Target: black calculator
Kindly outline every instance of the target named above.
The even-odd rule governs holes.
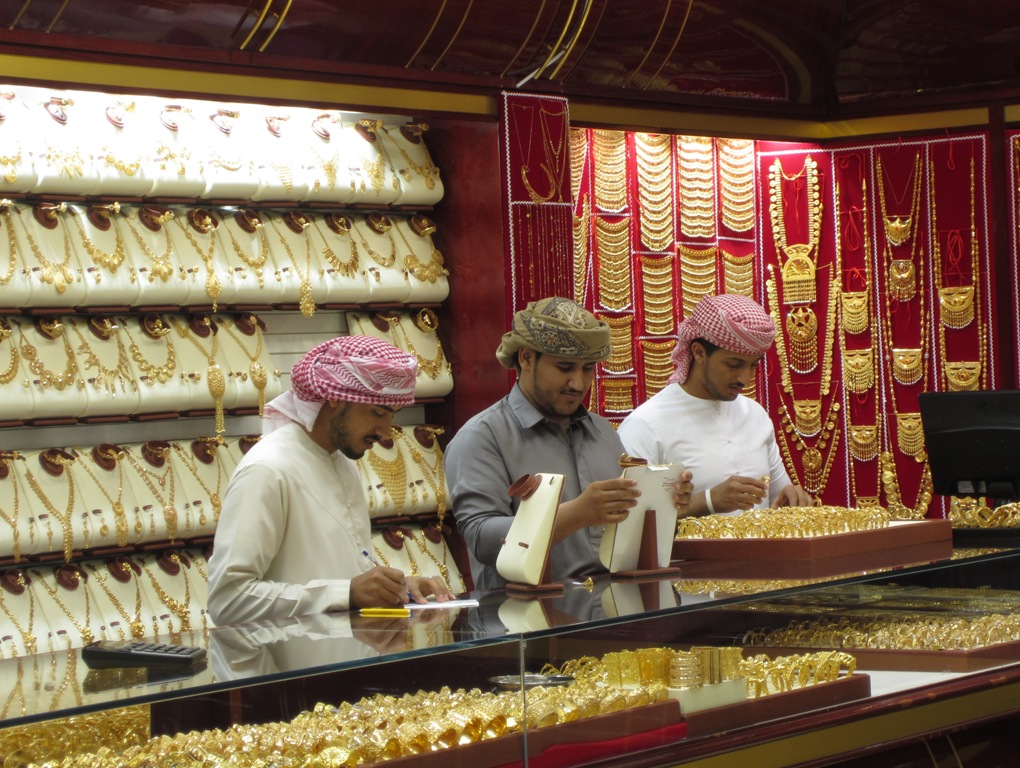
[[[187,668],[205,664],[207,653],[205,649],[194,646],[140,641],[97,641],[82,648],[82,658],[90,668],[157,667]]]

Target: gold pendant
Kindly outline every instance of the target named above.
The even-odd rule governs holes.
[[[896,413],[897,425],[897,444],[902,453],[917,458],[924,450],[924,433],[920,413]]]
[[[311,293],[310,281],[306,278],[302,280],[301,289],[301,296],[299,304],[299,308],[302,315],[308,318],[313,317],[316,311],[316,304]]]
[[[808,373],[814,370],[818,363],[817,337],[818,327],[818,318],[810,307],[802,306],[797,306],[788,313],[786,322],[790,343],[790,365],[797,373]]]
[[[889,278],[889,291],[893,297],[901,301],[911,300],[916,293],[916,281],[915,268],[913,262],[909,260],[891,260],[888,270]]]
[[[900,384],[911,385],[920,380],[923,372],[924,360],[921,349],[899,349],[893,348],[892,353],[893,376]]]
[[[939,299],[941,311],[941,321],[944,326],[955,329],[964,328],[974,320],[975,314],[974,300],[975,296],[974,285],[969,286],[949,287],[939,288]]]
[[[848,334],[860,334],[867,330],[869,325],[869,298],[867,292],[843,292],[840,297],[842,313],[843,328]]]
[[[852,457],[860,461],[867,461],[875,458],[879,451],[879,434],[877,425],[851,425],[849,427],[849,440],[848,447]]]
[[[208,296],[212,299],[213,311],[216,311],[218,297],[221,295],[222,289],[220,281],[218,277],[214,272],[210,270],[207,277],[206,284],[206,289]]]
[[[797,432],[802,436],[812,436],[817,434],[821,429],[821,400],[796,400],[794,404],[795,420]]]
[[[913,220],[911,216],[901,217],[895,217],[884,216],[884,226],[887,238],[892,246],[899,246],[905,243],[911,237],[913,225]]]
[[[874,386],[874,369],[872,347],[860,349],[848,349],[843,352],[844,381],[849,391],[855,393],[863,393]]]
[[[977,361],[947,361],[945,369],[949,391],[972,391],[978,389],[981,375],[981,363]]]
[[[807,244],[794,244],[783,249],[788,258],[782,268],[783,292],[783,304],[798,304],[813,303],[816,299],[816,266],[809,256],[814,246]]]

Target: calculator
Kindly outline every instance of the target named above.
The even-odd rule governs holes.
[[[187,668],[205,663],[207,653],[205,649],[194,646],[140,641],[97,641],[82,648],[82,658],[90,668],[145,667],[164,667]]]

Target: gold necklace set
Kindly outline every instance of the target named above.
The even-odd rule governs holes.
[[[99,248],[88,235],[78,216],[72,211],[70,215],[74,222],[85,249],[95,265],[109,271],[111,275],[115,274],[125,259],[125,247],[122,233],[115,217],[120,211],[120,204],[115,202],[109,205],[100,206],[96,205],[91,207],[101,219],[106,222],[107,226],[113,226],[115,240],[113,252],[108,253]],[[98,272],[95,277],[96,284],[100,283],[100,276]]]
[[[679,173],[678,184],[681,235],[690,238],[712,238],[716,237],[715,202],[715,182],[716,178],[714,144],[712,138],[679,135],[674,138],[677,144]]]
[[[174,218],[173,212],[169,210],[154,218],[153,223],[164,235],[166,247],[163,253],[158,255],[151,250],[140,233],[135,227],[130,218],[125,219],[128,228],[139,246],[151,262],[151,266],[148,270],[148,282],[153,283],[157,278],[165,284],[175,272],[170,257],[173,252],[173,245],[169,229],[166,225]]]
[[[723,265],[723,272],[725,291],[727,293],[753,297],[754,281],[754,275],[753,264],[755,256],[752,252],[743,256],[737,256],[720,249],[720,255]]]
[[[654,134],[636,133],[634,136],[640,232],[643,245],[653,252],[666,252],[671,249],[675,238],[673,214],[672,138],[667,134]]]
[[[210,487],[199,468],[198,458],[193,454],[189,454],[178,442],[172,445],[173,450],[188,471],[195,479],[205,493],[213,510],[214,524],[218,523],[222,506],[222,502],[220,493],[224,474],[222,462],[216,452],[218,444],[217,440],[206,441],[209,448],[211,463],[215,465],[216,473],[215,488]],[[208,522],[204,510],[200,512],[199,525],[204,528]]]
[[[367,240],[356,223],[351,219],[351,228],[357,235],[362,247],[374,262],[383,268],[391,268],[396,262],[396,244],[392,232],[392,223],[387,216],[381,216],[369,217],[366,221],[370,229],[377,234],[381,235],[385,234],[388,238],[391,246],[389,254],[385,255],[378,252]]]
[[[391,328],[395,331],[399,330],[403,342],[396,345],[415,356],[419,366],[419,372],[434,380],[438,378],[444,371],[449,372],[452,366],[446,358],[441,342],[436,332],[439,324],[438,316],[432,309],[424,308],[417,314],[414,322],[417,328],[423,335],[422,342],[430,342],[434,340],[435,350],[430,358],[424,357],[414,344],[409,333],[401,321],[400,315],[384,316]]]
[[[252,256],[238,241],[231,230],[227,227],[233,250],[240,260],[254,271],[260,289],[264,287],[264,271],[268,258],[270,250],[263,223],[260,217],[256,213],[241,209],[236,215],[244,220],[243,229],[249,230],[256,235],[259,243],[259,256]]]
[[[335,227],[331,227],[337,234],[349,240],[351,257],[347,262],[342,261],[328,244],[317,220],[313,218],[313,224],[325,243],[321,252],[329,264],[344,278],[350,278],[356,276],[360,262],[360,258],[356,243],[350,236],[351,221],[345,216],[334,216]]]
[[[35,655],[37,648],[37,639],[34,633],[35,601],[33,592],[29,587],[29,582],[24,572],[19,569],[16,573],[14,585],[22,591],[17,595],[19,599],[27,594],[28,612],[27,626],[23,626],[14,612],[7,604],[2,590],[0,590],[0,607],[22,637],[22,644],[27,655]],[[16,649],[11,651],[13,656],[18,656]]]
[[[436,438],[444,432],[443,428],[423,425],[415,428],[429,432],[432,450],[428,451],[431,459],[426,456],[426,451],[415,446],[413,440],[403,431],[396,433],[397,438],[403,441],[403,445],[413,461],[421,471],[421,475],[432,489],[436,502],[438,522],[441,529],[447,510],[447,496],[446,477],[443,462],[443,454]]]
[[[443,255],[435,246],[429,236],[435,229],[435,225],[430,221],[421,217],[425,221],[417,225],[413,219],[410,225],[417,235],[427,242],[430,249],[430,257],[428,262],[422,262],[417,255],[401,228],[397,226],[397,231],[409,252],[404,257],[404,266],[409,273],[420,281],[434,284],[440,279],[449,275],[449,271],[445,268]]]
[[[96,376],[86,379],[96,390],[103,389],[109,395],[115,398],[118,393],[118,385],[121,392],[126,391],[129,385],[137,391],[137,383],[132,374],[129,363],[127,349],[119,333],[120,327],[113,324],[110,318],[91,318],[86,321],[103,342],[115,341],[117,351],[116,364],[111,368],[103,364],[98,355],[75,322],[73,327],[81,343],[76,352],[84,357],[84,370],[96,369]]]
[[[312,270],[311,263],[311,242],[307,232],[303,229],[301,235],[306,247],[305,269],[303,275],[297,259],[294,254],[287,239],[281,231],[274,217],[270,217],[270,221],[300,281],[300,289],[299,308],[302,315],[307,318],[313,317],[317,309],[316,303],[312,294],[311,279]],[[310,222],[302,216],[299,221],[306,228]]]
[[[176,353],[172,341],[169,337],[172,329],[165,325],[161,318],[157,316],[151,319],[142,319],[142,332],[154,339],[165,339],[166,361],[161,365],[156,365],[145,358],[141,349],[131,336],[130,331],[127,331],[130,340],[129,351],[141,374],[140,380],[151,386],[157,383],[164,384],[171,380],[177,367]]]
[[[602,217],[596,216],[595,228],[598,265],[597,269],[600,301],[607,309],[619,311],[628,307],[632,304],[630,253],[630,223],[627,218],[617,222],[607,222]]]
[[[177,541],[178,525],[178,513],[175,504],[175,499],[177,480],[170,454],[170,448],[160,449],[146,445],[142,447],[142,451],[151,455],[156,459],[163,461],[165,468],[161,474],[144,466],[129,452],[125,452],[125,458],[148,489],[153,499],[161,506],[167,528],[168,539],[172,542]],[[153,519],[151,527],[156,527]]]
[[[218,326],[230,336],[249,359],[248,377],[258,393],[258,408],[259,418],[263,415],[266,399],[265,390],[268,383],[268,372],[261,361],[264,343],[262,332],[255,315],[248,315],[248,325],[253,329],[252,334],[255,338],[255,351],[250,351],[241,337],[243,333],[237,327],[237,322],[232,323],[228,320],[221,320]]]
[[[40,320],[38,324],[39,329],[44,338],[52,340],[60,338],[63,344],[66,364],[64,371],[58,374],[46,367],[45,363],[39,358],[39,349],[27,340],[21,326],[17,325],[20,341],[20,351],[22,358],[26,361],[31,372],[38,376],[34,383],[45,389],[53,386],[58,392],[74,385],[82,388],[85,384],[79,377],[80,370],[63,323],[56,321]]]
[[[642,288],[642,301],[644,309],[644,326],[647,333],[656,336],[668,336],[674,332],[675,324],[673,270],[674,258],[672,254],[661,257],[642,255],[640,256],[641,264]],[[629,358],[630,345],[625,348]]]
[[[404,457],[394,441],[389,449],[394,455],[390,458],[385,458],[378,448],[387,449],[379,442],[364,455],[372,473],[379,482],[368,486],[368,495],[372,512],[381,507],[387,498],[392,502],[394,514],[404,514],[409,485],[406,463]],[[381,500],[376,502],[377,497]]]
[[[143,566],[143,570],[151,584],[159,599],[180,621],[179,632],[187,632],[191,630],[191,597],[190,582],[187,572],[188,565],[176,552],[165,555],[177,569],[184,582],[185,592],[183,600],[179,600],[168,594],[162,584],[150,570],[148,566]]]
[[[671,354],[676,344],[676,340],[657,342],[646,340],[641,340],[640,345],[642,352],[645,383],[646,397],[650,397],[665,387],[673,370]]]
[[[217,232],[220,224],[212,215],[203,209],[197,209],[189,212],[187,225],[183,223],[178,219],[173,219],[204,264],[207,272],[205,287],[207,294],[211,300],[213,312],[217,311],[219,297],[222,293],[222,284],[216,270],[213,258],[217,245]],[[209,241],[207,249],[203,247],[192,233],[190,228],[195,228],[202,236],[208,236]]]
[[[626,142],[626,134],[619,130],[592,129],[591,145],[594,164],[594,186],[595,206],[602,212],[623,212],[627,207]]]
[[[885,193],[888,177],[883,166],[881,154],[876,156],[876,173],[878,177],[878,190],[885,241],[884,253],[886,258],[888,274],[888,292],[899,301],[909,301],[917,292],[916,266],[920,240],[918,235],[923,166],[920,151],[917,151],[908,183],[912,188],[909,214],[902,212],[892,215],[888,212]],[[911,240],[909,259],[893,258],[893,248],[905,245]],[[903,197],[895,199],[896,204],[902,206],[907,193],[905,188]]]
[[[80,457],[74,465],[74,469],[80,469],[89,477],[109,504],[114,516],[115,528],[117,535],[117,546],[122,547],[128,546],[128,526],[126,512],[123,502],[124,481],[122,460],[127,453],[113,446],[106,448],[96,446],[93,450],[93,455],[99,460],[107,462],[112,461],[116,469],[117,481],[116,498],[111,494],[104,483],[95,473],[89,465],[89,461]],[[141,536],[144,529],[136,512],[136,519],[134,530],[136,536]],[[104,523],[100,531],[103,536],[107,535],[108,530]],[[100,464],[103,471],[108,471],[106,467]]]
[[[133,639],[137,640],[142,639],[145,635],[144,623],[142,617],[142,595],[140,581],[129,565],[125,567],[126,578],[134,582],[134,613],[128,613],[123,604],[101,573],[101,569],[94,564],[89,564],[88,567],[100,588],[123,619],[130,631]]]
[[[66,204],[62,203],[58,205],[45,205],[42,215],[48,220],[55,222],[54,227],[60,227],[62,232],[64,256],[61,262],[54,263],[48,259],[22,219],[22,213],[20,205],[14,207],[30,249],[41,267],[39,275],[41,281],[45,284],[52,285],[58,294],[63,294],[71,284],[75,282],[75,275],[70,266],[72,258],[71,240],[66,226],[61,215],[67,208]]]
[[[677,250],[680,262],[680,278],[683,316],[688,318],[702,298],[716,294],[717,290],[716,262],[718,250],[715,246],[704,248],[696,248],[677,243]]]
[[[419,147],[424,157],[422,162],[416,162],[398,141],[390,133],[394,128],[388,127],[376,132],[378,136],[386,136],[392,144],[396,146],[400,155],[408,167],[399,171],[406,181],[411,181],[409,170],[423,179],[424,184],[428,190],[433,190],[440,175],[440,171],[434,163],[430,153],[421,138],[422,133],[428,129],[427,124],[422,123],[395,129],[403,133],[405,128],[408,134],[408,142]]]
[[[970,285],[946,286],[943,280],[942,251],[937,223],[937,207],[935,199],[935,169],[933,161],[929,163],[929,194],[932,210],[933,258],[935,278],[939,296],[939,307],[938,340],[944,387],[950,391],[970,391],[984,388],[983,380],[986,363],[987,331],[976,309],[979,304],[978,284],[980,272],[980,250],[976,226],[975,160],[972,155],[970,163],[970,228],[971,232],[970,255]],[[977,318],[977,334],[978,360],[948,360],[946,340],[947,328],[954,331],[966,329]],[[958,232],[950,234],[950,263],[963,261],[958,256],[954,259],[952,252],[963,249]]]
[[[604,407],[607,411],[627,413],[634,409],[634,386],[635,382],[631,379],[606,379],[601,380],[604,397]]]
[[[69,591],[81,589],[84,600],[85,608],[84,625],[79,621],[75,612],[71,611],[58,595],[57,588],[49,585],[44,578],[40,582],[53,601],[61,610],[79,633],[83,644],[87,645],[95,641],[95,637],[91,627],[91,601],[88,590],[85,586],[83,576],[76,566],[64,568],[63,572],[73,576],[73,586],[68,586]],[[56,582],[59,587],[60,581],[57,577]]]
[[[610,329],[610,356],[602,362],[603,371],[613,374],[620,374],[632,371],[633,327],[634,318],[631,314],[619,317],[602,316],[601,319],[607,323]]]
[[[186,324],[179,321],[175,318],[171,318],[171,322],[180,337],[186,339],[194,345],[207,362],[206,380],[208,390],[214,401],[216,435],[222,435],[225,431],[225,418],[223,397],[226,392],[226,377],[217,359],[218,355],[218,345],[217,330],[208,316],[202,316],[198,321],[205,330],[209,343],[208,349],[193,335]]]

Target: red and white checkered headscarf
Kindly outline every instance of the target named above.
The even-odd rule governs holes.
[[[345,401],[394,407],[404,407],[413,404],[418,364],[414,356],[380,339],[369,336],[345,336],[321,343],[304,355],[292,369],[290,390],[266,405],[264,431],[268,432],[286,421],[297,421],[310,430],[323,403],[327,401]]]
[[[743,295],[731,294],[722,294],[701,299],[689,317],[680,323],[678,330],[678,342],[672,353],[672,359],[675,369],[668,383],[685,382],[689,374],[692,360],[690,345],[693,340],[701,338],[719,347],[739,354],[752,355],[764,354],[774,342],[776,330],[773,320],[757,302]]]

